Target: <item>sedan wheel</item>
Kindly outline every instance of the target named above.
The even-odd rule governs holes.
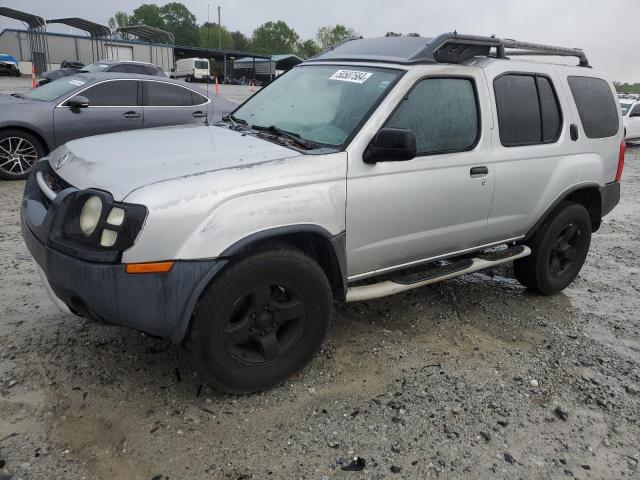
[[[16,179],[23,179],[27,177],[36,161],[43,155],[43,151],[42,147],[38,141],[30,135],[16,132],[8,132],[4,135],[0,135],[0,178],[11,180]]]

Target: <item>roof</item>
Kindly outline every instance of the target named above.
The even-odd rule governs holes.
[[[213,58],[218,60],[222,60],[226,57],[229,60],[231,56],[237,58],[241,57],[269,59],[269,55],[257,54],[253,54],[249,52],[211,48],[178,45],[174,47],[174,53],[177,58],[192,58],[196,57],[203,58]]]
[[[63,77],[61,79],[68,79],[72,77],[81,77],[91,82],[109,79],[144,79],[153,80],[176,84],[186,87],[190,87],[184,82],[171,79],[167,77],[151,75],[134,74],[124,73],[98,72],[81,72],[71,76]]]
[[[508,55],[564,56],[578,57],[581,66],[589,66],[586,55],[580,49],[521,42],[509,39],[501,39],[494,36],[488,37],[458,34],[458,32],[442,34],[434,38],[408,37],[350,38],[308,60],[309,62],[322,61],[370,61],[406,64],[441,63],[460,63],[477,56],[481,56],[506,59]]]
[[[47,24],[56,23],[64,24],[88,32],[91,37],[108,37],[111,33],[109,27],[84,19],[77,17],[71,17],[67,18],[50,19],[46,21]]]
[[[254,63],[267,62],[273,62],[276,64],[276,68],[282,70],[288,70],[294,66],[304,62],[304,60],[298,56],[293,54],[280,54],[265,58],[256,58]],[[234,67],[238,67],[245,64],[249,67],[253,65],[254,59],[253,57],[243,57],[245,58],[240,58],[234,61]]]
[[[31,28],[36,28],[46,26],[45,20],[42,17],[25,12],[5,7],[0,6],[0,16],[3,16],[21,21],[27,24]]]
[[[174,35],[169,32],[153,27],[145,25],[131,25],[127,26],[119,27],[116,32],[131,34],[135,35],[142,39],[152,42],[162,42],[172,44],[174,43]]]

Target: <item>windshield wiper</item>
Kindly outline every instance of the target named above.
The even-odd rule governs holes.
[[[231,128],[236,129],[237,129],[241,126],[245,126],[248,124],[245,120],[237,118],[233,114],[229,114],[223,117],[222,116],[222,121],[228,122],[231,123]]]
[[[268,126],[268,127],[256,125],[252,125],[251,128],[257,131],[264,131],[275,134],[293,141],[299,145],[306,149],[314,149],[318,145],[316,142],[308,141],[302,138],[299,134],[280,129],[274,125]]]

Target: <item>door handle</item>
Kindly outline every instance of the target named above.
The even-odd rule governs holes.
[[[196,111],[192,113],[192,116],[196,118],[205,118],[207,114],[201,111]]]
[[[576,141],[577,141],[579,137],[579,133],[577,125],[573,124],[571,124],[570,127],[570,136],[571,140]]]
[[[470,176],[473,178],[478,178],[486,176],[490,173],[488,167],[484,166],[479,166],[481,167],[472,167],[470,170]]]
[[[138,113],[134,111],[130,111],[123,114],[122,113],[122,117],[126,119],[135,119],[140,118],[141,115]]]

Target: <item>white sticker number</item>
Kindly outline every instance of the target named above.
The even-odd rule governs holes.
[[[356,71],[348,70],[337,70],[329,79],[334,80],[344,81],[361,84],[365,82],[372,74],[371,72]]]

